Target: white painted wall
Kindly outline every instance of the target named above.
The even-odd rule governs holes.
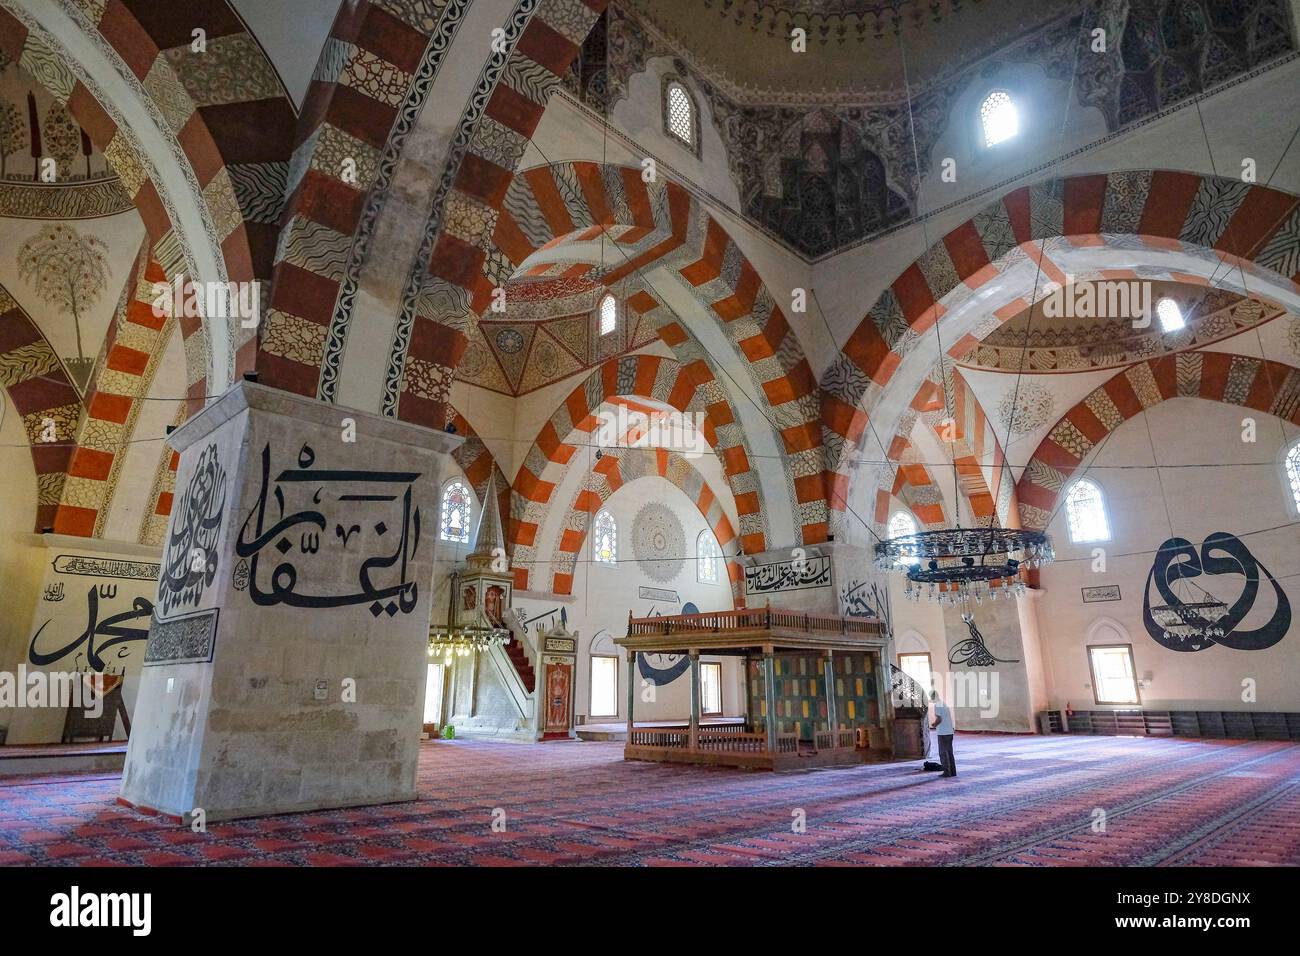
[[[1043,595],[1038,607],[1052,707],[1095,708],[1086,649],[1090,630],[1100,621],[1111,620],[1132,644],[1137,675],[1150,681],[1141,691],[1143,705],[1152,709],[1300,711],[1300,526],[1287,498],[1279,456],[1284,442],[1300,438],[1300,428],[1244,409],[1197,399],[1177,398],[1158,405],[1116,429],[1102,449],[1085,461],[1088,476],[1100,484],[1106,497],[1113,539],[1105,545],[1105,572],[1092,571],[1092,545],[1072,545],[1063,511],[1049,526],[1058,560],[1042,570]],[[1171,652],[1147,635],[1142,623],[1143,590],[1156,550],[1170,535],[1170,529],[1199,548],[1206,534],[1221,530],[1241,537],[1257,559],[1277,578],[1292,603],[1293,622],[1286,637],[1269,649],[1248,652],[1216,646],[1196,652]],[[1219,575],[1198,581],[1229,604],[1241,593],[1241,576]],[[1083,604],[1081,587],[1119,584],[1122,601]],[[1252,628],[1267,619],[1275,605],[1261,582],[1261,594],[1243,627]],[[1242,418],[1249,414],[1258,419],[1258,442],[1249,445],[1240,440]],[[1257,702],[1242,702],[1242,680],[1257,681]],[[1162,469],[1152,470],[1152,447]]]
[[[7,393],[0,392],[0,479],[4,490],[0,516],[0,578],[9,597],[5,613],[0,616],[0,669],[15,672],[19,663],[26,659],[28,628],[40,586],[43,548],[37,545],[38,539],[32,532],[36,516],[37,484],[26,432],[21,418],[10,402]],[[0,728],[8,728],[12,722],[13,708],[0,708]]]

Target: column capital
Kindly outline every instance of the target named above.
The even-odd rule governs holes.
[[[417,447],[446,454],[452,453],[464,443],[464,437],[397,419],[332,404],[248,381],[235,383],[217,399],[197,413],[167,437],[167,443],[179,452],[185,450],[246,410],[254,410],[282,416],[326,428],[340,428],[343,419],[352,419],[358,432],[362,432],[369,438],[388,443]]]

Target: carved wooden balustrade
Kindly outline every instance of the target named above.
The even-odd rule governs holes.
[[[638,618],[629,617],[627,636],[644,635],[679,635],[769,631],[829,635],[860,635],[864,637],[878,637],[882,631],[878,621],[814,614],[775,608],[748,608],[728,611],[706,612],[692,614]]]

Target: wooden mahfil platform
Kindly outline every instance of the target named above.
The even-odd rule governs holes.
[[[814,614],[769,607],[649,618],[629,617],[627,635],[614,641],[627,652],[628,725],[624,758],[780,770],[853,763],[889,758],[891,712],[888,683],[882,664],[886,639],[878,621]],[[638,653],[684,654],[690,658],[691,716],[686,727],[637,726],[633,715],[637,696],[636,657]],[[745,657],[748,716],[744,724],[700,727],[699,654]]]

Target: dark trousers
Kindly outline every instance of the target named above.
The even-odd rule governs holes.
[[[937,735],[939,750],[940,762],[945,775],[956,776],[955,758],[953,748],[953,734]]]

